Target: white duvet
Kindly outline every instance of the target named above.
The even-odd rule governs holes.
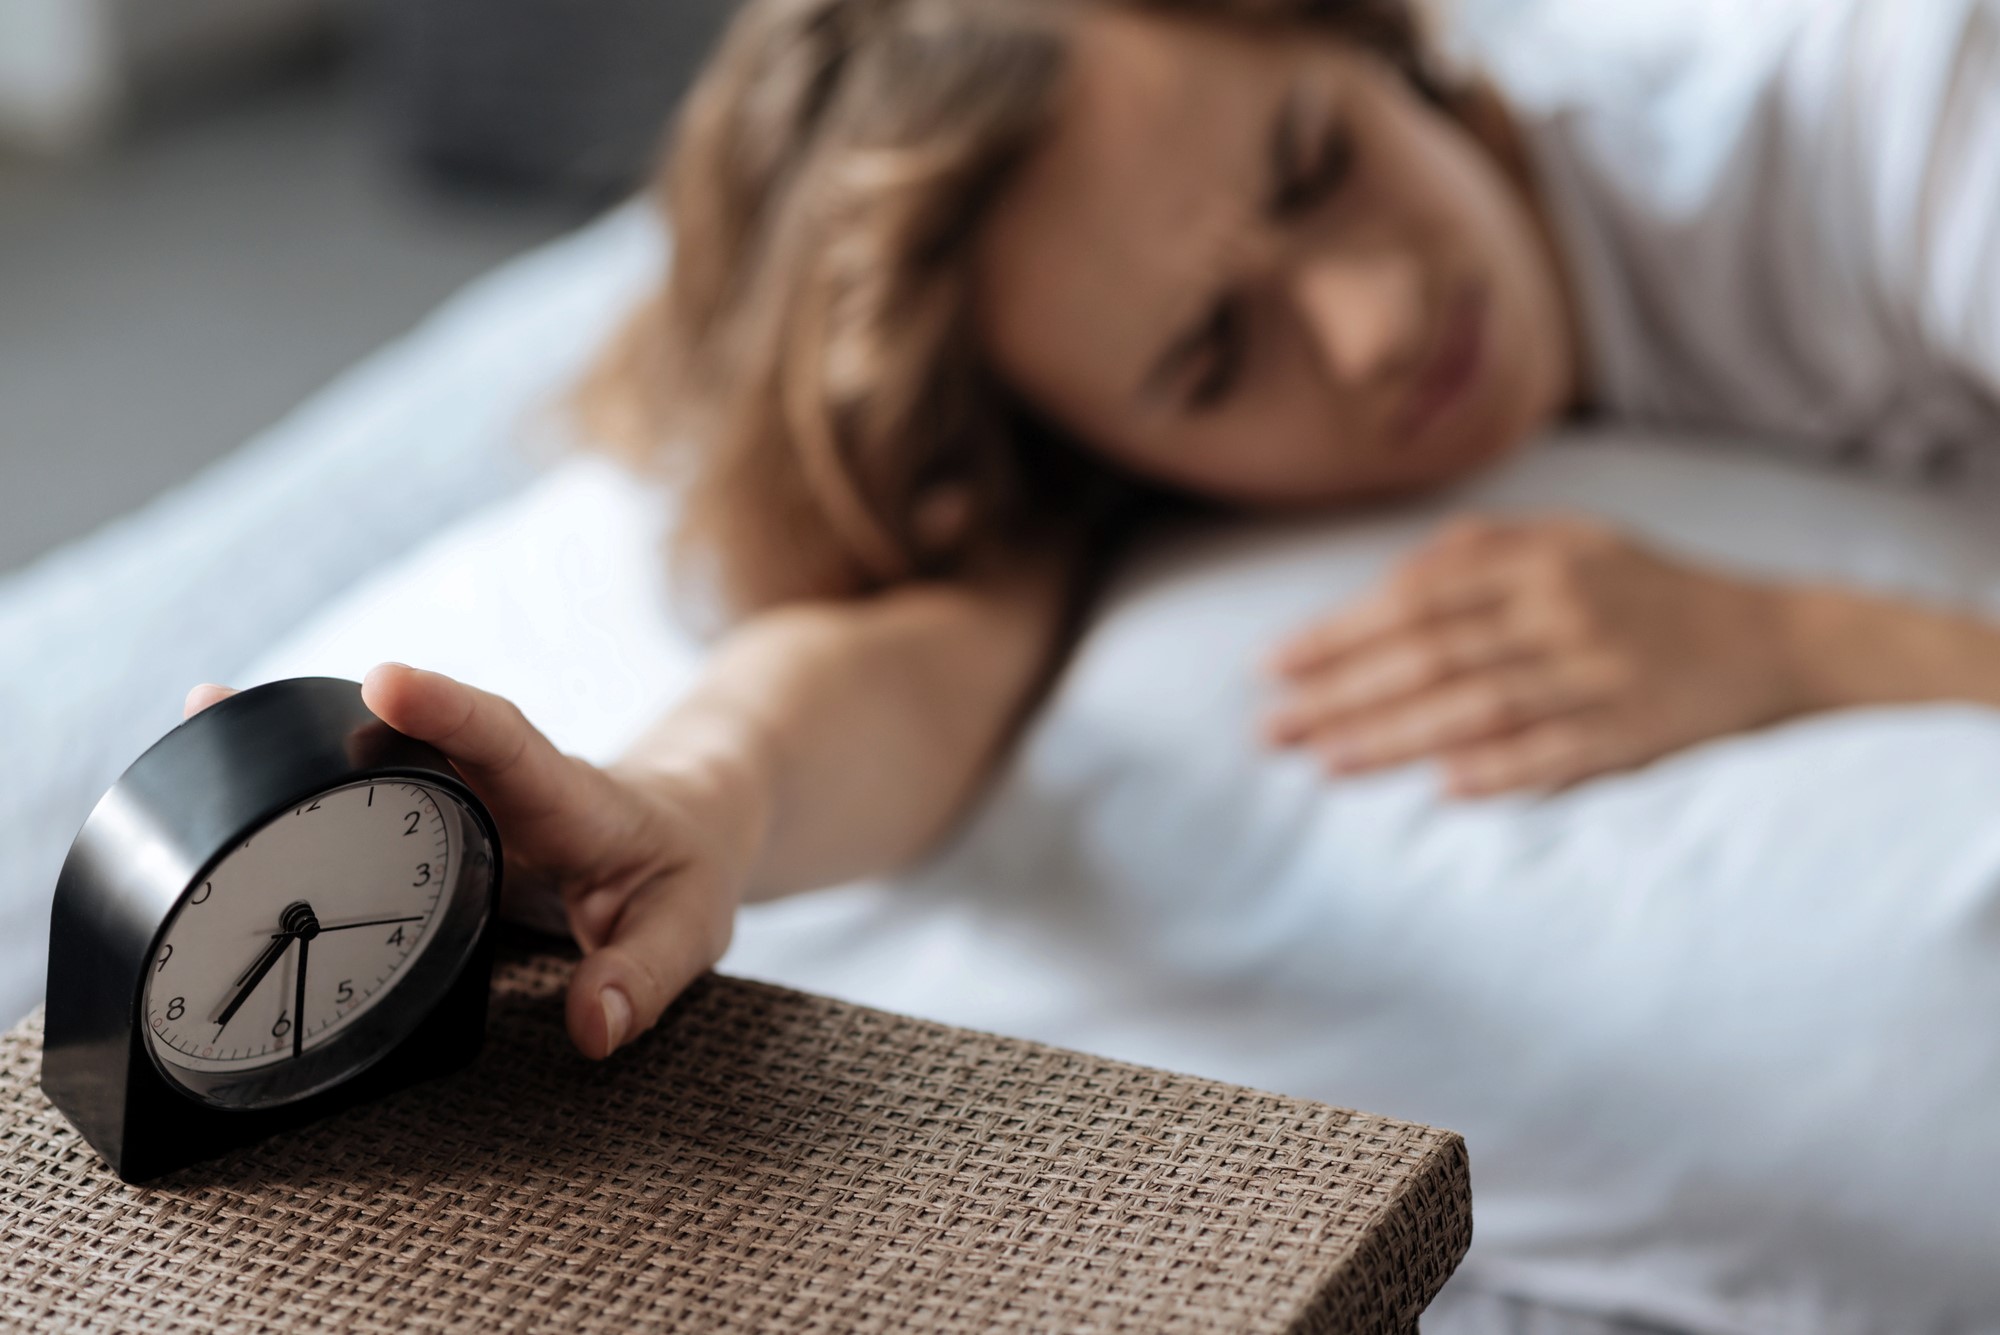
[[[916,874],[749,911],[725,968],[878,1005],[1454,1127],[1471,1145],[1478,1235],[1464,1275],[1481,1286],[1717,1332],[2000,1330],[2000,712],[1953,706],[1845,713],[1715,743],[1552,799],[1450,804],[1423,768],[1337,785],[1255,743],[1261,689],[1251,664],[1280,631],[1360,590],[1449,508],[1580,509],[1603,514],[1708,558],[1769,571],[1833,575],[1953,600],[1991,602],[2000,589],[2000,544],[1980,508],[1794,470],[1709,448],[1582,437],[1549,445],[1468,492],[1391,517],[1189,532],[1155,547],[1121,581],[998,786],[952,847]],[[246,678],[361,671],[388,656],[450,671],[513,697],[566,748],[608,759],[688,681],[699,651],[666,617],[655,535],[670,506],[606,464],[580,458],[381,573],[264,660]]]

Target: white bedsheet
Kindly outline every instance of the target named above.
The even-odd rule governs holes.
[[[2000,713],[1953,706],[1834,715],[1712,744],[1552,800],[1446,804],[1422,768],[1337,786],[1254,745],[1255,657],[1279,630],[1361,588],[1451,506],[1590,509],[1714,558],[1770,571],[1827,574],[1969,602],[2000,592],[2000,542],[1974,509],[1719,453],[1597,438],[1551,445],[1468,493],[1390,517],[1190,533],[1155,550],[1124,578],[991,799],[955,846],[917,874],[752,910],[724,967],[891,1008],[1447,1125],[1468,1135],[1478,1230],[1465,1281],[1551,1303],[1719,1332],[2000,1330],[2000,1129]],[[574,461],[359,588],[249,675],[356,674],[386,656],[452,671],[513,696],[565,747],[605,760],[685,684],[699,651],[665,616],[654,538],[667,506],[605,464]]]

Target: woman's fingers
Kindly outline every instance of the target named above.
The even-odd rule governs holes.
[[[386,662],[369,671],[362,683],[363,699],[374,713],[399,731],[439,746],[456,764],[500,780],[534,765],[539,748],[533,745],[539,736],[513,703],[442,674]]]
[[[372,670],[363,681],[363,696],[370,709],[395,729],[437,746],[496,816],[509,856],[560,883],[565,896],[593,883],[626,874],[636,865],[664,860],[674,851],[659,846],[641,818],[641,807],[599,769],[559,751],[512,702],[441,674],[385,663]]]
[[[1344,610],[1284,640],[1270,659],[1270,669],[1279,676],[1294,678],[1323,669],[1387,638],[1412,632],[1441,620],[1479,611],[1504,601],[1518,584],[1518,573],[1504,560],[1468,561],[1408,568],[1381,589]]]
[[[1287,700],[1267,719],[1266,734],[1272,745],[1299,745],[1348,718],[1439,685],[1463,675],[1489,669],[1525,653],[1526,639],[1509,619],[1491,610],[1465,615],[1435,626],[1384,639],[1295,682]]]
[[[1454,616],[1488,606],[1506,597],[1516,575],[1504,558],[1517,537],[1517,524],[1475,515],[1447,523],[1430,542],[1405,561],[1376,590],[1340,612],[1299,631],[1280,644],[1269,660],[1269,669],[1279,676],[1295,676],[1316,670],[1379,639],[1418,627],[1438,618]]]
[[[1601,696],[1593,676],[1583,665],[1533,662],[1476,673],[1355,718],[1314,738],[1311,743],[1333,773],[1354,774],[1429,758],[1512,734],[1591,704]]]
[[[611,897],[594,904],[590,895],[572,908],[572,922],[590,952],[572,975],[565,1018],[573,1041],[585,1055],[600,1059],[653,1026],[673,999],[721,958],[729,943],[733,924],[733,899],[703,882],[704,871],[692,869],[683,873],[659,876],[626,895],[603,892]]]
[[[389,662],[373,669],[362,682],[363,697],[372,712],[399,731],[438,746],[462,770],[477,771],[485,780],[509,782],[517,787],[552,748],[509,701],[439,674]],[[184,717],[189,717],[238,692],[232,688],[206,683],[193,687],[184,701]]]
[[[1623,761],[1612,753],[1609,738],[1602,727],[1580,717],[1548,720],[1513,735],[1452,752],[1445,760],[1446,785],[1453,796],[1465,798],[1491,796],[1510,791],[1560,789],[1615,768]]]
[[[399,731],[437,746],[490,806],[503,809],[508,820],[529,821],[560,813],[577,801],[575,766],[507,699],[472,687],[446,675],[392,663],[376,666],[363,681],[363,700],[376,715]]]
[[[189,693],[184,700],[183,715],[184,720],[190,718],[214,704],[237,693],[234,689],[210,683],[195,686]]]

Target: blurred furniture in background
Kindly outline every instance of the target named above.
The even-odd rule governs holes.
[[[341,0],[0,0],[0,147],[44,155],[76,153],[92,147],[121,122],[135,102],[150,91],[234,73],[325,30]]]
[[[654,158],[662,125],[708,51],[733,4],[730,0],[384,0],[370,9],[370,38],[383,61],[386,125],[393,142],[417,164],[442,177],[606,200],[639,186]]]
[[[88,152],[132,120],[135,108],[149,99],[227,82],[281,63],[303,46],[333,38],[356,45],[378,65],[382,131],[401,154],[439,177],[603,200],[634,188],[654,156],[661,126],[726,20],[731,0],[139,0],[0,0],[0,147],[53,157]]]
[[[726,0],[0,0],[0,447],[9,485],[0,496],[0,572],[21,565],[192,475],[492,264],[575,225],[602,203],[639,187],[653,159],[663,123],[727,13]]]

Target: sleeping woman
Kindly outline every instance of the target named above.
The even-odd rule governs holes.
[[[439,675],[387,664],[368,676],[366,700],[390,724],[442,746],[492,808],[521,867],[555,884],[585,955],[567,1003],[573,1041],[598,1058],[638,1035],[727,946],[739,904],[891,869],[924,856],[967,809],[1061,657],[1095,579],[1129,536],[1173,509],[1342,511],[1444,487],[1495,465],[1574,414],[1730,430],[1841,459],[1944,474],[2000,466],[2000,8],[1977,0],[1779,5],[1748,18],[1732,59],[1763,61],[1720,136],[1677,137],[1676,100],[1645,78],[1609,78],[1595,108],[1544,108],[1444,66],[1400,0],[748,0],[683,112],[662,187],[676,249],[664,288],[641,307],[586,394],[599,431],[673,472],[683,501],[675,574],[726,618],[703,680],[616,766],[561,755],[508,702]],[[2000,705],[2000,625],[1839,587],[1756,582],[1685,563],[1584,518],[1529,520],[1466,518],[1439,533],[1374,592],[1270,646],[1268,744],[1311,751],[1333,776],[1431,760],[1458,797],[1563,787],[1806,711],[1948,698]]]

